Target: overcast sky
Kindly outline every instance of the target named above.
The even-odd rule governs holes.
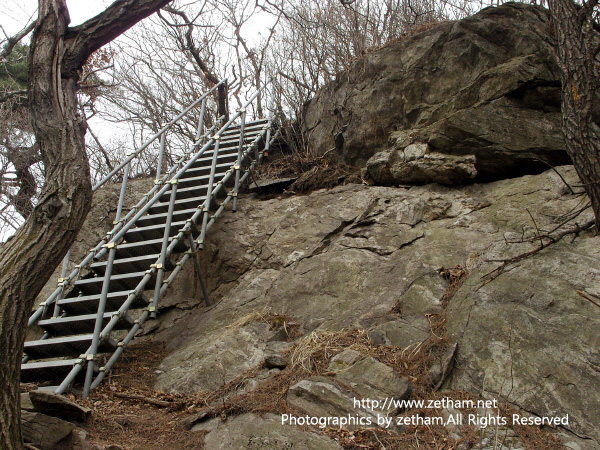
[[[0,0],[0,23],[8,34],[14,34],[24,27],[35,13],[37,9],[38,0]],[[68,9],[70,13],[71,25],[77,25],[94,16],[103,10],[107,6],[113,2],[109,0],[67,0]]]

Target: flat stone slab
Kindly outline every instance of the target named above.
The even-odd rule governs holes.
[[[351,349],[347,349],[333,358],[328,368],[331,372],[336,372],[335,378],[355,389],[364,399],[376,400],[382,405],[385,399],[403,400],[408,398],[412,390],[411,384],[391,368],[372,357],[363,355]],[[387,405],[385,410],[374,411],[386,415],[395,414],[398,409]],[[347,367],[341,362],[346,362]]]
[[[58,418],[34,412],[22,411],[21,414],[22,432],[24,441],[32,444],[42,450],[52,450],[58,443],[64,439],[75,429],[75,425]]]
[[[356,395],[344,387],[339,385],[332,380],[326,377],[317,376],[302,380],[288,389],[287,400],[288,404],[303,415],[318,418],[329,418],[354,417],[355,421],[350,421],[341,428],[352,430],[374,427],[377,423],[377,415],[369,410],[356,407],[355,402]]]
[[[254,414],[245,414],[230,418],[224,422],[219,419],[212,419],[210,427],[211,431],[205,436],[205,449],[210,450],[263,450],[282,449],[341,450],[340,446],[334,441],[327,437],[308,431],[304,431],[292,425],[282,424],[281,417],[271,414],[262,417]]]
[[[91,416],[91,409],[82,406],[61,395],[46,391],[39,390],[29,391],[29,397],[35,411],[59,418],[67,421],[84,422]]]

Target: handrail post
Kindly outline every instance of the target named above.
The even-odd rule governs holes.
[[[105,271],[103,285],[96,318],[92,343],[88,352],[85,356],[87,363],[87,369],[83,393],[82,394],[83,399],[86,399],[89,395],[95,364],[95,357],[98,351],[99,343],[100,339],[99,338],[102,327],[107,298],[109,291],[110,281],[114,261],[116,253],[116,245],[112,244],[108,244],[110,248],[107,265]]]
[[[237,163],[234,167],[235,173],[235,183],[233,195],[233,202],[232,211],[235,212],[237,211],[237,197],[240,185],[240,173],[242,162],[242,153],[243,149],[245,128],[246,116],[246,108],[244,108],[240,110],[241,112],[241,118],[240,133],[238,153]]]
[[[60,291],[55,301],[54,308],[53,317],[58,317],[60,313],[60,306],[58,305],[58,301],[63,299],[64,295],[65,287],[64,282],[66,278],[68,270],[68,266],[70,259],[71,251],[70,247],[63,260],[61,274],[59,280]]]
[[[160,143],[158,159],[156,172],[156,176],[155,178],[157,182],[160,180],[163,162],[165,148],[166,134],[166,130],[160,137]]]
[[[204,99],[201,104],[200,116],[199,118],[196,136],[196,147],[201,145],[204,143],[205,137],[203,136],[204,128],[204,122],[206,107],[206,99]],[[203,138],[200,140],[201,136]]]
[[[212,138],[215,140],[211,169],[205,203],[205,207],[203,209],[203,217],[201,233],[198,243],[199,248],[202,249],[204,248],[204,242],[206,235],[206,228],[208,221],[208,217],[210,209],[215,175],[220,143],[221,136],[218,134]]]
[[[163,281],[164,271],[166,263],[166,256],[169,238],[176,197],[178,184],[177,185],[178,180],[175,179],[170,181],[172,185],[171,190],[169,207],[167,217],[159,261],[156,266],[157,270],[155,286],[152,306],[150,310],[150,314],[151,318],[156,318],[157,314],[156,313],[160,296],[160,292]]]
[[[108,244],[109,252],[106,269],[105,270],[101,294],[99,301],[91,347],[86,356],[87,364],[87,369],[83,393],[82,395],[84,399],[89,396],[90,388],[92,381],[95,364],[95,359],[100,341],[100,334],[102,330],[107,299],[109,291],[114,261],[116,256],[117,245],[113,242]],[[118,224],[121,218],[131,165],[130,161],[125,167],[120,193],[118,205],[114,225]]]

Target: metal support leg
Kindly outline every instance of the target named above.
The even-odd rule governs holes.
[[[160,292],[163,281],[164,274],[164,270],[166,263],[166,256],[169,240],[172,220],[177,192],[177,180],[172,180],[172,184],[169,207],[167,217],[163,238],[161,252],[157,266],[157,274],[151,311],[151,317],[156,319],[156,311],[160,297]]]
[[[205,206],[203,209],[203,219],[201,233],[199,241],[199,248],[203,249],[205,239],[206,235],[206,226],[208,222],[208,217],[210,209],[211,203],[211,199],[213,191],[216,168],[219,149],[220,141],[220,136],[214,136],[215,143],[212,162],[206,199],[205,202]]]
[[[113,244],[107,244],[111,246],[108,257],[108,261],[104,277],[103,285],[96,318],[93,337],[89,352],[86,356],[87,362],[87,369],[83,393],[82,395],[83,399],[87,398],[89,394],[93,376],[95,365],[94,359],[97,353],[100,339],[99,338],[101,332],[106,305],[113,265],[116,253],[116,246]]]
[[[244,138],[246,115],[246,108],[240,109],[241,115],[240,136],[239,141],[238,156],[236,165],[234,166],[235,172],[235,183],[233,200],[233,204],[232,208],[233,212],[237,212],[237,195],[239,190],[240,182],[240,173],[242,162],[242,154],[243,150]]]
[[[106,244],[109,249],[109,253],[104,278],[101,295],[98,307],[92,341],[89,352],[86,356],[87,360],[87,369],[83,393],[83,399],[87,398],[89,394],[95,365],[94,359],[97,352],[100,340],[100,336],[103,326],[104,316],[110,285],[110,279],[112,275],[112,271],[117,249],[115,242]],[[117,224],[121,219],[131,163],[128,163],[125,167],[124,173],[116,215],[114,223]]]
[[[204,301],[206,306],[210,306],[210,303],[207,291],[205,279],[201,268],[200,261],[196,244],[191,233],[188,236],[190,248],[190,252],[193,253],[194,258],[194,262],[196,274],[200,282],[201,288],[203,295]]]

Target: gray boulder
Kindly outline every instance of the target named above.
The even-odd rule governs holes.
[[[571,195],[559,176],[552,169],[542,174],[456,188],[438,185],[414,186],[408,189],[376,186],[348,185],[300,196],[266,200],[244,198],[237,214],[224,215],[211,231],[209,244],[219,248],[207,272],[218,275],[225,266],[227,275],[218,288],[222,295],[213,307],[188,311],[176,325],[155,334],[154,339],[166,339],[169,356],[163,361],[156,385],[161,390],[185,393],[215,388],[255,366],[260,368],[268,351],[283,352],[284,348],[270,348],[275,331],[262,324],[248,324],[224,337],[228,326],[254,313],[268,312],[291,317],[306,330],[339,330],[357,327],[380,332],[391,344],[418,343],[430,330],[427,316],[442,311],[442,297],[449,283],[437,271],[460,264],[471,270],[463,286],[449,304],[448,327],[458,345],[455,368],[444,385],[492,395],[499,391],[511,402],[541,416],[550,411],[568,413],[578,435],[598,439],[594,424],[600,423],[597,363],[599,309],[576,294],[578,289],[600,296],[598,237],[582,232],[572,245],[568,238],[525,261],[477,291],[481,276],[498,264],[493,262],[533,249],[538,243],[510,244],[506,240],[532,236],[535,231],[530,212],[541,229],[552,229],[562,221],[561,216],[580,207],[581,196]],[[573,167],[556,168],[572,186],[579,183]],[[436,374],[448,373],[442,358]],[[587,212],[575,221],[582,224],[591,217]],[[510,372],[510,356],[517,363]]]
[[[91,409],[80,405],[70,400],[64,396],[47,391],[41,390],[34,390],[29,392],[29,397],[35,411],[56,417],[68,421],[85,422],[91,415]]]
[[[311,148],[319,154],[336,147],[338,157],[346,163],[367,166],[368,175],[380,184],[424,184],[430,182],[445,184],[459,184],[472,179],[499,179],[526,173],[537,173],[547,168],[538,158],[555,165],[568,163],[561,129],[559,72],[553,57],[553,43],[547,11],[541,7],[513,3],[494,8],[488,8],[464,20],[442,23],[404,40],[392,43],[360,59],[352,69],[321,89],[305,107],[302,126]]]
[[[23,438],[25,442],[30,443],[42,450],[52,450],[59,442],[68,437],[75,428],[75,425],[60,419],[35,412],[21,411],[21,425]]]
[[[293,425],[282,425],[281,417],[269,414],[263,417],[253,414],[246,414],[229,418],[224,422],[219,419],[214,419],[209,423],[208,430],[210,430],[205,439],[205,450],[251,450],[290,449],[338,450],[341,448],[336,442],[324,436],[311,432],[302,431]]]
[[[562,241],[547,249],[541,254],[525,260],[483,287],[480,278],[496,266],[485,264],[473,271],[449,305],[447,326],[449,332],[459,343],[455,367],[449,385],[453,388],[488,392],[540,417],[562,417],[569,414],[568,428],[577,434],[600,441],[600,432],[594,424],[600,423],[599,393],[600,385],[600,342],[597,331],[600,326],[600,309],[577,295],[578,289],[598,294],[600,286],[600,237],[577,239],[573,244]]]

